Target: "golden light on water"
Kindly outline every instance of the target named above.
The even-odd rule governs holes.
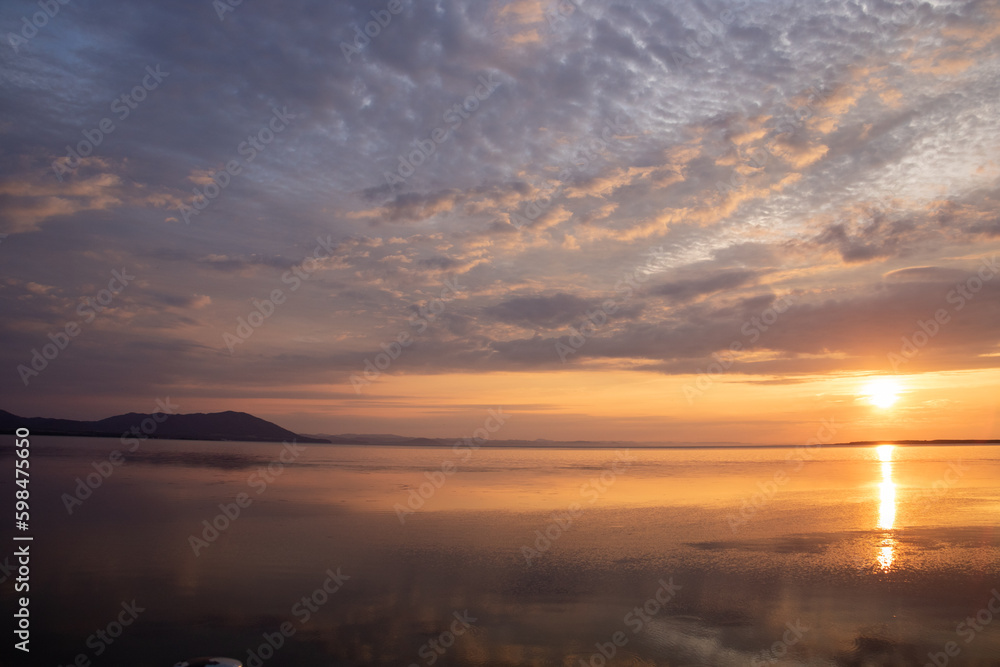
[[[895,486],[890,478],[888,481],[883,481],[880,485],[880,503],[878,528],[885,530],[890,530],[894,528],[895,512]]]
[[[877,528],[886,531],[892,530],[895,522],[896,508],[896,488],[892,478],[892,462],[895,446],[891,445],[881,445],[876,448],[877,457],[881,463],[882,481],[879,486],[880,500]],[[894,560],[894,540],[891,535],[884,538],[878,557],[878,562],[882,570],[889,570]]]
[[[878,558],[879,564],[882,570],[888,570],[891,566],[894,559],[893,548],[892,544],[881,546]]]

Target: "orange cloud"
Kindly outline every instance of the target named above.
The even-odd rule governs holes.
[[[617,189],[631,184],[648,176],[657,168],[654,167],[630,167],[626,168],[618,168],[606,174],[595,177],[577,186],[567,187],[566,196],[570,198],[578,198],[588,196],[596,196],[603,197],[612,193]]]
[[[782,141],[775,143],[772,149],[772,153],[783,159],[796,169],[801,170],[813,164],[822,158],[827,153],[829,149],[826,145],[820,144],[808,144],[801,146],[793,145]]]
[[[34,172],[17,179],[0,183],[0,194],[9,198],[0,217],[9,233],[24,233],[38,230],[44,221],[61,216],[71,216],[85,211],[106,210],[126,206],[165,208],[179,206],[182,200],[166,191],[153,191],[146,186],[135,182],[126,182],[111,170],[119,166],[103,158],[83,158],[79,166],[60,183],[48,172]]]

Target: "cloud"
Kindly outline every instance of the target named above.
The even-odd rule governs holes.
[[[584,319],[588,310],[599,307],[599,302],[585,299],[566,293],[557,293],[549,296],[535,296],[515,297],[484,309],[485,314],[500,321],[515,324],[525,328],[538,328],[547,329],[560,328]]]
[[[919,266],[893,270],[884,275],[885,280],[891,282],[912,282],[931,283],[952,280],[956,281],[966,276],[960,269],[931,266]]]
[[[370,17],[371,3],[295,0],[279,5],[245,3],[220,22],[202,0],[134,6],[111,0],[98,12],[68,11],[3,64],[0,182],[0,254],[7,279],[0,292],[10,317],[1,327],[12,343],[0,355],[9,368],[106,282],[111,268],[134,267],[142,282],[56,365],[46,382],[97,394],[138,393],[179,386],[218,386],[219,395],[277,383],[340,382],[440,294],[445,280],[458,279],[463,291],[392,367],[398,373],[604,368],[680,373],[696,371],[710,355],[742,337],[740,327],[782,295],[796,302],[743,356],[738,373],[790,374],[879,367],[902,336],[1000,243],[996,98],[997,8],[983,2],[918,3],[911,13],[892,3],[734,3],[724,23],[720,7],[698,3],[556,3],[533,0],[411,2],[348,61],[341,48]],[[963,369],[991,363],[992,282],[913,364],[921,368]],[[296,115],[188,225],[177,209],[260,133],[276,107]],[[221,334],[276,288],[289,298],[233,359],[221,344]],[[619,311],[564,365],[554,350],[588,315],[642,276]],[[117,126],[61,183],[51,165],[106,116]],[[404,183],[387,184],[386,173],[437,128],[448,128],[448,136]],[[158,62],[171,75],[123,120],[110,107]],[[320,238],[329,249],[294,290],[281,278],[312,255]],[[475,96],[483,76],[502,82],[485,100]],[[6,394],[24,397],[15,375],[0,382]],[[14,6],[0,9],[0,20],[20,22]]]
[[[690,301],[695,298],[724,290],[744,286],[758,275],[753,271],[732,270],[730,271],[723,271],[711,276],[700,278],[674,281],[657,285],[650,288],[649,294],[668,297],[671,301],[680,302]]]

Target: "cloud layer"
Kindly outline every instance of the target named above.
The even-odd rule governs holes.
[[[19,31],[35,3],[7,3],[0,12],[0,91],[6,112],[0,130],[0,260],[4,267],[0,389],[10,407],[39,414],[61,401],[68,417],[83,395],[115,405],[123,400],[209,390],[219,397],[310,395],[320,385],[339,406],[360,400],[349,379],[403,332],[413,338],[385,375],[608,369],[676,375],[695,373],[738,340],[744,347],[733,373],[789,380],[812,373],[887,372],[906,337],[944,308],[950,320],[900,371],[984,369],[1000,363],[1000,279],[977,278],[1000,249],[997,124],[999,13],[994,3],[966,0],[913,3],[760,1],[624,4],[496,0],[481,3],[403,2],[397,14],[369,2],[243,3],[220,16],[209,2],[67,4],[28,40]],[[35,378],[17,370],[72,321],[82,330]],[[123,267],[137,277],[87,322],[78,310]],[[278,289],[284,298],[231,353],[225,342]],[[791,304],[766,331],[751,323],[781,299]]]

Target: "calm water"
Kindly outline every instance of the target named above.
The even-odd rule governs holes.
[[[1000,570],[1000,448],[987,446],[826,448],[810,452],[805,462],[790,449],[632,450],[624,457],[611,450],[384,448],[312,445],[293,453],[275,444],[146,441],[69,515],[63,498],[121,443],[112,439],[32,438],[32,665],[68,665],[82,653],[94,665],[166,666],[197,654],[229,655],[256,665],[262,643],[265,665],[604,665],[635,665],[925,665],[983,666],[1000,664],[1000,615]],[[204,528],[243,492],[250,501],[235,519],[217,518],[218,535]],[[13,609],[12,579],[3,582],[4,609]],[[117,634],[120,615],[131,623],[106,643],[95,631]],[[13,496],[9,471],[1,476],[3,497]],[[0,464],[13,468],[11,449],[5,446]],[[134,619],[122,608],[135,600]]]

